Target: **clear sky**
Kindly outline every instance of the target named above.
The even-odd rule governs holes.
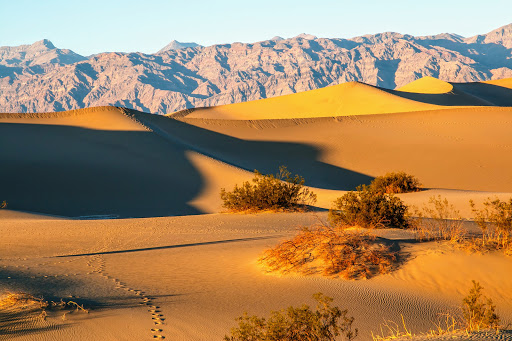
[[[348,0],[311,0],[307,1],[271,0],[166,0],[0,0],[0,46],[11,46],[31,43],[45,38],[50,39],[58,48],[68,48],[83,55],[109,51],[154,53],[173,39],[183,42],[196,42],[203,45],[238,42],[253,42],[269,39],[275,36],[290,37],[306,32],[320,37],[339,38],[350,38],[361,35],[389,31],[419,35],[428,35],[447,32],[468,36],[485,33],[504,25],[512,23],[512,0]]]

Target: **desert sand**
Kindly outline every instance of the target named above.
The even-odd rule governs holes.
[[[336,305],[349,310],[361,335],[356,340],[368,340],[384,320],[400,321],[402,315],[413,332],[425,332],[440,313],[455,312],[473,279],[479,281],[494,300],[502,320],[512,322],[512,283],[508,269],[512,268],[512,258],[499,253],[471,254],[440,242],[414,243],[410,231],[378,230],[380,237],[397,241],[410,257],[395,271],[366,280],[350,281],[345,279],[295,275],[279,276],[265,272],[257,260],[264,250],[295,233],[300,227],[326,220],[326,211],[336,197],[389,171],[405,171],[421,179],[425,191],[399,195],[407,204],[421,206],[431,195],[442,195],[452,202],[466,219],[471,218],[469,198],[479,203],[489,197],[512,198],[512,134],[512,110],[498,90],[510,87],[510,80],[470,84],[445,83],[434,79],[422,79],[394,92],[355,82],[277,98],[158,116],[115,107],[100,107],[60,113],[0,115],[0,199],[9,203],[0,213],[0,292],[25,292],[51,300],[73,300],[89,309],[89,313],[54,311],[44,321],[34,312],[13,309],[0,311],[0,339],[39,340],[144,340],[156,337],[174,340],[220,340],[236,324],[234,319],[244,312],[261,315],[292,305],[313,304],[311,294],[318,292],[334,297]],[[274,174],[280,164],[305,177],[307,185],[319,195],[315,210],[308,213],[231,214],[223,212],[218,191],[251,178],[253,169]],[[466,221],[467,229],[475,229],[474,223]],[[493,93],[486,84],[498,89]]]

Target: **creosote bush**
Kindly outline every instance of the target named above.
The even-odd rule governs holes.
[[[231,335],[225,336],[224,341],[334,341],[340,335],[347,341],[353,340],[358,335],[358,330],[351,328],[355,318],[347,316],[348,310],[341,310],[337,307],[330,307],[333,299],[318,293],[312,296],[317,302],[316,309],[312,309],[307,305],[303,305],[299,307],[290,306],[287,310],[273,311],[268,319],[256,316],[250,316],[246,313],[237,319],[239,326],[231,329]]]
[[[419,191],[421,184],[417,178],[404,172],[394,172],[390,173],[385,174],[387,175],[377,177],[371,182],[370,188],[373,192],[385,194],[392,194],[414,192]]]
[[[403,228],[408,227],[409,223],[407,217],[407,207],[400,198],[380,192],[374,192],[370,186],[363,185],[358,187],[356,191],[352,191],[335,200],[332,207],[329,211],[329,222],[334,226],[340,226],[344,225],[351,226],[358,226],[368,228],[386,228],[390,227]]]
[[[235,185],[233,191],[229,192],[222,188],[220,194],[224,207],[232,211],[251,211],[274,210],[302,210],[316,202],[316,194],[304,187],[305,179],[297,174],[293,178],[285,166],[281,166],[277,175],[263,175],[255,169],[255,176],[251,182],[244,182],[241,186]]]
[[[390,272],[397,259],[397,252],[392,251],[389,246],[376,242],[376,237],[370,233],[357,230],[350,231],[341,229],[335,229],[325,226],[305,227],[293,238],[282,242],[275,247],[266,251],[259,261],[268,267],[269,271],[275,271],[283,273],[294,272],[305,274],[312,274],[319,273],[325,276],[340,276],[347,279],[371,278],[375,275]]]

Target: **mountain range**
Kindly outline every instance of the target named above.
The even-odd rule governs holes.
[[[154,54],[113,52],[82,56],[68,49],[58,49],[47,38],[28,46],[0,47],[0,112],[32,112],[57,111],[105,105],[115,105],[152,113],[166,114],[193,107],[205,107],[254,100],[310,90],[352,81],[357,81],[389,89],[397,88],[425,76],[429,76],[452,82],[473,82],[512,77],[512,23],[485,34],[467,38],[451,33],[416,37],[411,35],[389,32],[346,39],[336,38],[320,38],[306,34],[286,39],[279,37],[254,43],[238,43],[204,46],[194,43],[172,42]]]

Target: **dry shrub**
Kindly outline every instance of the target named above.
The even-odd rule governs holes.
[[[475,221],[482,231],[482,238],[478,240],[473,240],[474,247],[478,249],[494,249],[503,250],[507,255],[512,255],[512,198],[508,201],[502,201],[497,198],[493,200],[489,197],[483,204],[483,208],[479,209],[476,208],[476,204],[471,200],[470,203],[474,216]]]
[[[439,195],[430,197],[428,203],[423,205],[422,209],[414,209],[414,215],[418,218],[411,218],[410,225],[416,233],[416,239],[420,241],[443,240],[447,240],[453,243],[463,243],[467,238],[467,232],[463,227],[463,223],[462,218],[458,210],[444,198]]]
[[[376,241],[376,237],[368,232],[363,232],[359,230],[349,231],[322,226],[305,227],[294,238],[282,242],[275,247],[266,251],[260,261],[268,267],[270,271],[277,271],[282,273],[295,272],[306,274],[312,274],[319,273],[326,276],[340,276],[347,279],[369,278],[375,275],[389,272],[397,260],[397,252],[391,251],[390,247]]]
[[[496,313],[496,308],[491,299],[483,295],[483,289],[478,282],[472,280],[473,285],[467,296],[463,298],[459,314],[454,315],[449,313],[440,315],[437,322],[432,329],[422,335],[433,337],[448,334],[454,334],[478,332],[482,330],[494,330],[499,331],[499,325],[500,319]],[[374,341],[379,341],[392,340],[402,338],[412,338],[417,335],[412,334],[406,325],[403,315],[401,325],[391,321],[387,321],[380,326],[380,335],[374,335],[372,331],[372,337]]]
[[[38,305],[42,308],[47,307],[47,302],[44,301],[29,294],[23,293],[8,293],[0,296],[0,310],[10,308],[24,306],[34,305]]]
[[[240,212],[247,211],[278,210],[304,210],[307,206],[316,203],[316,195],[304,186],[305,181],[303,177],[296,175],[292,177],[290,172],[282,165],[276,175],[263,175],[255,169],[255,176],[251,182],[244,182],[241,186],[235,185],[233,191],[229,192],[222,188],[220,194],[224,207],[232,211]]]
[[[421,184],[419,180],[415,177],[404,172],[392,172],[382,176],[376,177],[371,183],[370,187],[373,192],[385,194],[393,194],[415,192],[419,191]]]
[[[273,311],[268,319],[256,316],[250,316],[246,313],[237,319],[239,324],[237,328],[231,328],[231,336],[225,336],[224,341],[335,341],[340,334],[344,340],[353,340],[358,334],[358,329],[351,329],[355,318],[347,316],[349,310],[342,310],[337,307],[330,307],[333,299],[318,293],[312,296],[317,302],[316,310],[312,310],[308,305],[303,305],[299,307],[290,306],[287,310]]]
[[[329,222],[334,226],[341,226],[345,225],[352,226],[358,226],[368,228],[384,228],[388,227],[405,228],[409,226],[407,215],[407,207],[400,198],[390,195],[373,191],[369,186],[362,185],[358,187],[356,191],[349,192],[334,201],[333,205],[329,211]]]
[[[4,201],[0,202],[0,209],[3,209],[7,207],[7,203],[4,199]]]

